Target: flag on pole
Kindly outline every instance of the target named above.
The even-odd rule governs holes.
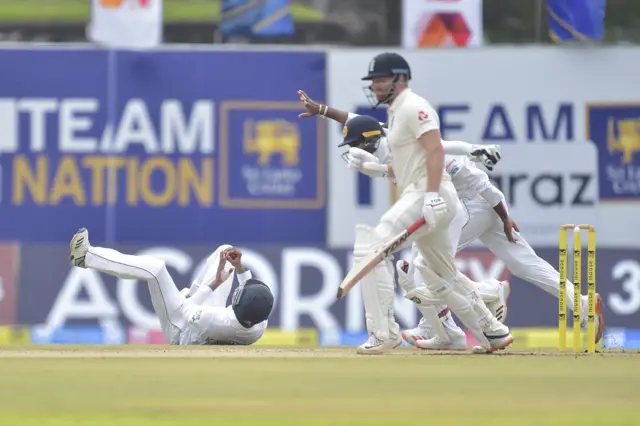
[[[588,41],[601,40],[603,36],[605,11],[606,7],[606,0],[548,0],[547,6],[548,12],[549,33],[551,40],[557,43],[569,41]]]
[[[223,36],[247,36],[252,37],[287,36],[295,34],[294,24],[291,12],[291,0],[223,0],[220,24],[221,31]]]

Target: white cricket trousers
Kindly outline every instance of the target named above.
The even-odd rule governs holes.
[[[458,206],[458,200],[456,190],[450,180],[443,180],[439,189],[439,194],[444,199],[447,206],[447,213],[439,222],[437,228],[427,231],[426,226],[416,232],[410,239],[417,247],[429,267],[437,274],[446,280],[453,279],[457,272],[453,249],[451,245],[450,225],[456,214]],[[407,188],[395,204],[382,217],[380,223],[376,228],[376,234],[384,241],[406,229],[422,217],[426,184],[425,182],[420,182]],[[410,243],[407,241],[402,248],[406,247]]]
[[[503,223],[493,209],[485,200],[478,197],[471,200],[463,199],[461,201],[468,214],[469,219],[462,229],[458,250],[462,250],[478,238],[497,258],[501,260],[513,275],[534,285],[557,298],[559,294],[559,273],[553,266],[538,256],[534,250],[526,241],[521,234],[516,233],[518,241],[514,244],[508,241],[504,232]],[[573,309],[574,293],[572,283],[567,280],[567,305],[569,309]]]

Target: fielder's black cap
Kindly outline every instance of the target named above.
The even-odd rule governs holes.
[[[400,54],[389,52],[385,52],[374,57],[369,66],[368,73],[362,80],[371,80],[377,77],[387,77],[399,75],[405,75],[408,81],[411,79],[411,71],[408,63]]]
[[[368,139],[372,138],[377,139],[384,134],[381,124],[373,117],[366,115],[359,115],[347,121],[343,128],[343,141],[337,146],[341,147],[345,145],[357,146],[363,143]]]
[[[274,297],[269,287],[261,281],[256,279],[250,278],[245,284],[241,291],[234,294],[232,306],[237,319],[244,327],[249,328],[268,319],[274,304]]]

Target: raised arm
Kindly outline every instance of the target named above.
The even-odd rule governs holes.
[[[312,100],[303,90],[298,90],[298,93],[300,100],[306,111],[299,115],[300,118],[305,118],[320,115],[334,120],[342,124],[346,123],[350,117],[348,112],[337,109],[324,104],[321,104]]]
[[[205,302],[209,295],[224,283],[230,276],[233,272],[234,268],[225,269],[227,262],[226,252],[230,249],[220,251],[220,257],[216,274],[212,281],[205,285],[200,286],[191,297],[187,298],[187,303],[196,305],[200,305]]]
[[[238,279],[239,283],[239,287],[242,288],[248,280],[252,278],[251,271],[245,268],[242,263],[242,252],[234,247],[229,249],[225,252],[225,256],[226,260],[230,262],[235,269]]]

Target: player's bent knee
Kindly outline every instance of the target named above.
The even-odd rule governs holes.
[[[432,270],[422,256],[418,256],[414,261],[414,265],[421,275],[430,293],[436,297],[440,298],[446,296],[455,290],[451,283],[446,281]]]
[[[154,257],[145,256],[144,263],[144,267],[147,271],[150,274],[154,277],[159,277],[163,272],[167,271],[166,267],[166,263],[162,260]]]

